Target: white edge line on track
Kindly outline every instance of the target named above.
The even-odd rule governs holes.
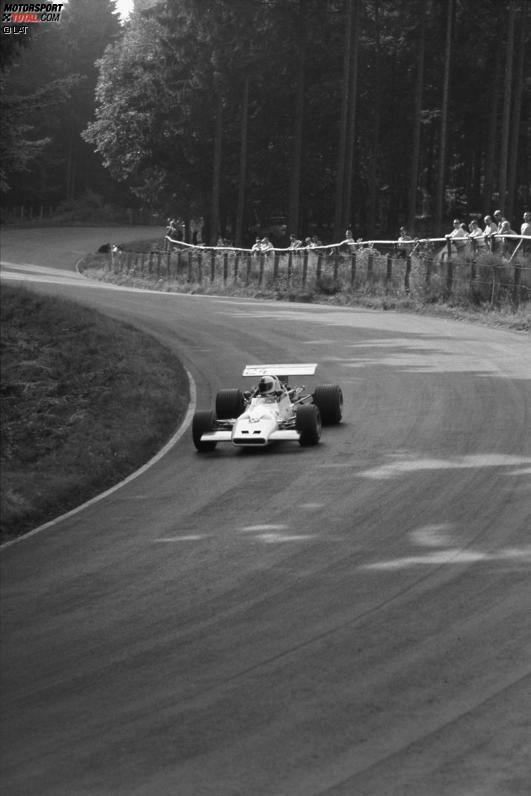
[[[115,492],[141,475],[158,462],[179,440],[184,434],[190,424],[196,406],[197,394],[195,382],[190,372],[186,370],[189,383],[190,395],[190,401],[186,414],[178,429],[163,447],[147,462],[120,482],[103,492],[90,499],[73,509],[18,537],[0,545],[1,551],[15,544],[22,542],[35,535],[71,517]]]

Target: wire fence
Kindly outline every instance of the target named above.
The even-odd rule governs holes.
[[[176,287],[231,290],[251,288],[265,292],[290,293],[316,292],[330,295],[342,292],[358,292],[416,296],[433,299],[464,295],[473,300],[495,303],[507,299],[516,305],[531,300],[531,240],[516,235],[496,239],[493,235],[491,240],[435,238],[411,241],[343,241],[337,244],[291,249],[272,248],[260,251],[230,247],[216,247],[192,245],[166,237],[161,244],[126,249],[113,245],[105,256],[104,267],[107,272],[165,282]]]

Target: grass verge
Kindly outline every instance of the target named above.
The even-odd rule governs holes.
[[[186,411],[189,398],[188,378],[179,360],[155,340],[132,327],[118,322],[73,302],[39,295],[18,287],[3,286],[1,298],[1,364],[2,372],[1,405],[0,539],[3,543],[73,508],[126,477],[157,452],[181,421]]]
[[[426,290],[423,280],[408,294],[394,285],[387,287],[380,283],[372,284],[359,279],[354,287],[324,275],[319,279],[310,280],[305,288],[290,287],[281,279],[267,282],[261,287],[251,284],[235,283],[230,279],[225,282],[218,275],[211,283],[204,280],[202,284],[196,282],[178,281],[153,274],[140,274],[136,268],[116,273],[109,269],[108,257],[103,254],[88,254],[81,263],[79,268],[85,275],[105,282],[127,286],[171,292],[217,295],[355,307],[388,311],[414,313],[482,324],[527,333],[531,332],[531,302],[525,300],[516,308],[511,300],[511,291],[505,288],[497,291],[497,300],[493,301],[481,294],[477,289],[458,287],[451,296],[446,296],[440,284],[434,285],[432,290]],[[128,245],[135,253],[149,250],[156,242],[140,241]],[[529,295],[529,288],[525,288],[525,295]]]

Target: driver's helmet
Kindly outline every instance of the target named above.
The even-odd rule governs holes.
[[[280,391],[280,384],[277,378],[272,376],[263,376],[260,380],[258,386],[258,391],[260,395],[272,395],[276,392]]]

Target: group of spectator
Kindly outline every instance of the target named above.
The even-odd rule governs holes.
[[[459,219],[454,219],[452,231],[445,236],[454,246],[458,254],[462,253],[468,241],[472,241],[476,249],[493,250],[493,240],[497,237],[503,238],[504,252],[508,253],[515,245],[510,241],[510,236],[520,236],[531,237],[531,212],[527,211],[523,214],[523,222],[519,233],[512,228],[510,223],[504,216],[501,210],[496,210],[493,214],[484,216],[484,229],[481,228],[477,220],[473,219],[469,222],[468,226]],[[509,240],[505,240],[508,235]]]
[[[251,248],[253,254],[257,255],[261,253],[266,253],[270,251],[274,248],[273,244],[267,236],[261,238],[257,235],[255,242]]]
[[[323,245],[321,240],[316,235],[304,237],[304,241],[297,238],[297,236],[291,233],[290,238],[289,249],[310,248],[316,248]]]
[[[531,242],[511,241],[510,236],[521,236],[531,238],[531,211],[524,212],[520,232],[516,232],[500,210],[496,210],[493,214],[484,216],[484,227],[474,218],[467,224],[458,218],[454,219],[452,230],[444,236],[451,244],[459,255],[464,253],[468,243],[472,243],[476,251],[494,249],[493,241],[498,237],[503,240],[504,253],[509,253],[523,245],[523,250],[527,253],[531,252]],[[397,251],[401,257],[412,253],[418,241],[411,236],[405,227],[401,226],[399,231]],[[323,245],[321,240],[315,235],[300,239],[294,234],[290,234],[288,250],[317,248]],[[253,254],[267,253],[275,248],[268,236],[261,237],[257,236],[251,250]],[[170,238],[180,241],[184,239],[182,224],[174,219],[168,219],[166,232]],[[345,242],[352,251],[364,244],[360,237],[355,241],[353,237],[352,229],[349,225],[345,232]],[[233,247],[233,242],[219,235],[216,246],[221,247]]]

